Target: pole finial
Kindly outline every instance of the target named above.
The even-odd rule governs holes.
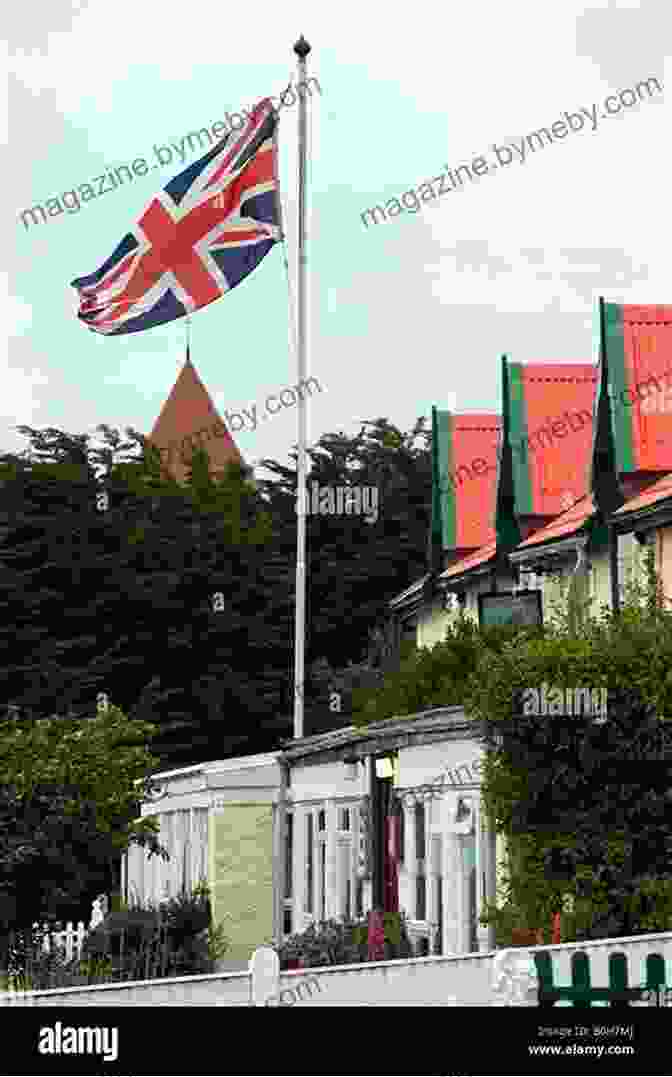
[[[295,44],[293,50],[300,60],[304,60],[311,50],[311,47],[302,34],[299,39]]]

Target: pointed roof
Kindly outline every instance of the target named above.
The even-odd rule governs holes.
[[[672,306],[651,305],[641,306],[605,303],[606,343],[613,405],[617,466],[620,474],[645,471],[666,472],[672,469]]]
[[[583,530],[598,509],[599,493],[597,482],[606,478],[603,469],[613,468],[621,490],[626,502],[611,518],[618,520],[638,512],[668,497],[672,459],[672,306],[638,306],[601,302],[601,360],[598,373],[602,383],[598,391],[594,429],[593,462],[592,496],[585,497],[556,519],[522,543],[516,553],[576,535]],[[609,457],[609,430],[613,432],[614,457]]]
[[[461,555],[473,551],[494,538],[492,513],[497,479],[497,450],[502,418],[493,413],[455,414],[439,411],[439,459],[441,500],[442,542],[444,551]]]
[[[200,444],[207,450],[213,474],[221,473],[228,463],[241,463],[242,459],[238,449],[215,407],[191,360],[187,350],[187,357],[174,385],[159,414],[148,440],[160,449],[163,464],[178,482],[186,482],[188,462],[194,447]]]
[[[613,515],[617,518],[646,509],[672,498],[672,474],[667,474],[650,486],[637,496],[628,501]]]
[[[509,438],[512,460],[512,478],[515,517],[521,521],[523,535],[527,539],[585,497],[588,492],[589,471],[592,443],[593,411],[597,372],[593,364],[546,363],[505,363],[503,383],[504,405],[510,412]],[[448,568],[441,576],[441,580],[454,583],[473,572],[484,571],[496,561],[499,551],[493,529],[490,538],[477,550]],[[498,487],[489,508],[488,519],[492,518],[493,506],[507,491],[501,490],[498,475]]]
[[[497,557],[497,543],[494,539],[476,551],[452,565],[441,574],[440,579],[453,583],[477,569],[484,571]]]
[[[518,518],[533,517],[538,524],[544,524],[564,511],[588,492],[589,472],[592,443],[593,410],[597,379],[597,369],[593,363],[528,363],[509,363],[511,391],[511,438],[513,454],[516,512]]]
[[[572,536],[589,520],[596,510],[592,494],[588,493],[546,526],[535,532],[517,547],[516,552],[541,545],[548,542],[555,542]]]

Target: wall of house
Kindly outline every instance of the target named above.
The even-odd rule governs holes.
[[[441,952],[466,952],[477,947],[487,948],[487,929],[479,928],[476,918],[482,906],[485,884],[493,898],[495,872],[486,867],[492,860],[485,820],[481,812],[479,786],[484,751],[478,742],[458,730],[464,715],[456,713],[456,731],[446,730],[445,740],[399,749],[394,781],[404,817],[404,846],[399,865],[399,905],[413,921],[414,938],[433,939],[436,926],[442,923]],[[363,885],[361,913],[353,907],[359,887],[360,816],[361,798],[369,793],[368,768],[359,764],[354,780],[349,780],[343,762],[292,766],[288,799],[294,818],[293,898],[293,931],[303,931],[313,919],[365,914],[370,907],[370,885]],[[472,810],[471,818],[459,836],[452,829],[458,794],[464,795]],[[416,803],[424,805],[425,850],[416,847]],[[312,821],[312,888],[308,897],[309,817]],[[438,785],[432,797],[427,789],[420,789],[418,801],[413,788]],[[343,828],[343,812],[350,809],[349,828]]]
[[[656,568],[660,575],[662,580],[664,593],[668,601],[668,608],[672,601],[672,526],[662,527],[657,529],[655,540],[656,560]]]
[[[646,548],[640,544],[633,533],[618,535],[619,584],[622,597],[626,593],[628,585],[635,583],[643,583],[645,578],[645,554]]]
[[[131,848],[124,860],[123,887],[127,900],[157,903],[186,889],[189,893],[203,879],[210,886],[214,924],[223,923],[230,945],[225,958],[230,961],[247,960],[255,948],[273,935],[273,833],[281,776],[275,752],[212,762],[154,775],[161,788],[153,802],[142,804],[142,818],[153,816],[160,822],[159,840],[169,853],[170,861],[148,856],[140,847]]]
[[[589,594],[592,600],[590,610],[593,616],[598,616],[603,606],[611,607],[611,571],[609,550],[605,549],[591,555],[590,559],[591,571],[589,578]]]
[[[223,810],[215,811],[211,817],[210,865],[209,876],[211,882],[213,917],[215,923],[223,923],[231,941],[225,956],[231,960],[249,959],[257,946],[271,943],[274,929],[273,920],[273,828],[274,806],[267,803],[234,803],[228,802]]]
[[[444,640],[447,627],[459,618],[459,610],[445,610],[443,596],[420,608],[417,615],[417,646],[430,648]],[[490,593],[492,589],[492,578],[488,576],[475,581],[466,588],[466,598],[464,608],[465,615],[477,623],[479,618],[478,597],[480,593]],[[498,591],[509,591],[513,589],[514,583],[513,577],[498,577],[497,586]]]
[[[443,604],[439,598],[419,610],[417,617],[417,646],[431,648],[437,643],[443,641],[446,629],[451,619],[451,614],[443,608]]]

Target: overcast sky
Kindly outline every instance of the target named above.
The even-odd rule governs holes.
[[[595,359],[595,310],[598,295],[617,302],[672,303],[669,207],[670,107],[664,95],[672,15],[664,3],[484,2],[409,10],[381,3],[223,5],[212,0],[191,0],[187,7],[168,0],[24,0],[4,10],[12,141],[3,115],[5,204],[1,306],[8,339],[0,396],[0,451],[21,451],[29,443],[13,429],[18,423],[85,433],[102,423],[149,432],[184,360],[184,322],[116,338],[92,334],[78,321],[72,279],[96,271],[139,217],[154,193],[203,152],[195,149],[184,162],[157,168],[82,206],[25,229],[20,213],[141,156],[155,162],[153,146],[168,144],[282,89],[294,72],[293,42],[303,32],[312,46],[308,68],[323,90],[311,98],[309,370],[323,386],[310,402],[309,435],[313,441],[326,430],[357,431],[357,421],[384,416],[403,428],[453,397],[461,410],[498,409],[498,356],[505,351],[514,360],[590,361]],[[192,316],[192,357],[220,412],[258,404],[296,382],[296,360],[290,346],[287,285],[280,246],[236,290]],[[583,109],[653,76],[664,91],[576,133],[411,212],[365,228],[361,213],[483,154]],[[234,436],[248,463],[269,455],[284,462],[297,437],[295,408]],[[297,107],[283,110],[280,129],[282,185],[290,247],[294,236]]]

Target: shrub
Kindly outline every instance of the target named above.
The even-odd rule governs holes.
[[[306,968],[328,965],[362,963],[368,961],[368,919],[353,921],[331,920],[312,923],[304,932],[291,935],[278,949],[281,969],[286,969],[299,962]],[[384,913],[385,939],[385,958],[389,960],[413,957],[413,950],[408,936],[404,914]]]
[[[200,885],[191,895],[185,892],[154,907],[137,904],[130,908],[113,910],[85,939],[80,958],[67,962],[63,950],[52,946],[50,953],[42,949],[42,931],[13,931],[6,941],[5,976],[0,978],[0,989],[34,990],[128,980],[214,972],[214,962],[223,956],[229,946],[222,925],[214,926],[211,919],[211,907],[207,886]]]

